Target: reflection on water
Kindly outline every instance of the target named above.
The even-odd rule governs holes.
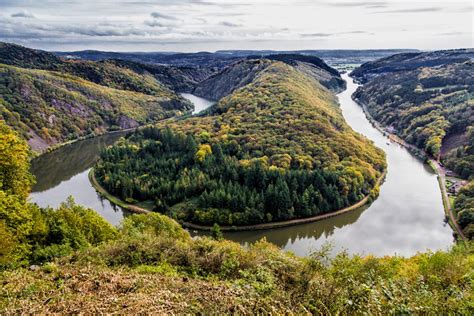
[[[117,132],[76,142],[70,145],[65,146],[50,153],[40,156],[32,161],[31,172],[37,177],[37,182],[33,187],[33,192],[40,192],[51,188],[93,166],[94,163],[98,157],[100,150],[107,146],[112,144],[120,138],[126,135],[126,132]]]
[[[36,176],[36,183],[33,187],[30,196],[30,200],[43,207],[57,207],[61,202],[65,201],[68,196],[72,195],[77,203],[94,209],[102,215],[106,220],[117,226],[123,218],[124,214],[122,210],[106,200],[101,199],[95,190],[91,185],[88,178],[88,172],[93,165],[102,149],[107,146],[112,144],[121,137],[126,135],[126,132],[117,132],[77,142],[60,148],[50,153],[45,154],[33,160],[31,167],[31,172]]]
[[[348,89],[339,95],[343,115],[352,128],[366,136],[387,153],[388,173],[377,200],[369,206],[342,215],[317,222],[284,228],[269,230],[225,233],[225,237],[243,243],[253,242],[263,238],[299,255],[307,255],[329,241],[334,247],[334,251],[345,249],[350,253],[385,255],[395,254],[404,255],[412,255],[418,251],[444,249],[453,243],[452,231],[444,222],[444,214],[441,197],[436,177],[426,165],[408,153],[405,149],[394,143],[388,144],[388,139],[370,125],[361,109],[350,97],[356,87],[346,74],[345,78],[348,82]],[[88,181],[87,173],[103,147],[113,143],[122,135],[118,134],[111,134],[71,144],[33,160],[32,171],[38,180],[30,199],[42,206],[56,206],[72,194],[78,203],[96,210],[109,221],[117,225],[126,213],[115,207],[109,201],[102,201]]]

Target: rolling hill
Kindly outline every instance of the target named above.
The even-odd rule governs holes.
[[[0,43],[0,117],[22,134],[35,151],[41,152],[56,144],[92,134],[112,130],[130,128],[188,112],[192,109],[192,104],[165,85],[158,81],[153,74],[145,71],[139,73],[123,64],[113,61],[92,62],[88,61],[63,61],[51,53],[34,50],[11,44]]]

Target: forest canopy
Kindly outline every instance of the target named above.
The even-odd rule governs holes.
[[[251,83],[237,90],[214,106],[207,115],[176,120],[141,129],[128,138],[105,150],[95,168],[95,175],[100,183],[111,193],[130,203],[147,202],[153,204],[155,210],[172,216],[180,220],[209,225],[216,223],[223,225],[255,224],[316,215],[334,211],[357,202],[371,193],[376,194],[377,181],[386,167],[384,153],[365,138],[351,130],[344,120],[334,95],[312,78],[280,62],[274,62],[261,71]]]

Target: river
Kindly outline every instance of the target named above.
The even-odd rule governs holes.
[[[224,233],[225,237],[245,244],[265,237],[269,241],[298,255],[305,256],[319,249],[325,244],[331,244],[333,253],[345,250],[350,254],[399,255],[408,256],[420,251],[446,249],[453,243],[452,230],[444,221],[444,214],[441,195],[436,176],[427,165],[413,156],[405,149],[389,140],[370,124],[361,108],[351,99],[351,95],[358,86],[345,74],[347,89],[338,95],[344,117],[352,128],[370,139],[387,153],[388,172],[378,198],[370,206],[366,206],[352,212],[318,222],[270,230]],[[98,137],[69,145],[35,159],[32,164],[32,171],[38,180],[31,195],[31,200],[42,206],[56,206],[68,196],[73,195],[77,203],[93,208],[115,226],[127,213],[100,198],[90,184],[87,175],[101,148],[112,143],[124,134],[117,133]],[[196,111],[201,111],[206,106],[196,105]],[[200,101],[185,95],[193,102]],[[212,103],[208,101],[207,107]]]

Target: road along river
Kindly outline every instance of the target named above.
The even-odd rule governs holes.
[[[404,147],[392,142],[370,124],[361,108],[350,98],[357,86],[346,74],[344,78],[347,82],[347,89],[338,95],[344,117],[351,127],[371,140],[386,152],[388,163],[388,173],[377,200],[371,204],[342,215],[311,223],[276,229],[255,231],[225,232],[225,237],[245,244],[263,238],[299,255],[308,255],[317,250],[325,243],[331,243],[334,252],[344,250],[352,253],[382,255],[412,255],[419,251],[445,249],[449,247],[453,241],[451,228],[444,221],[444,213],[440,190],[436,176],[427,165],[413,156]],[[122,135],[116,133],[74,143],[42,156],[33,161],[32,170],[37,179],[37,183],[33,188],[31,200],[42,206],[56,206],[68,196],[72,195],[78,203],[96,210],[113,224],[118,224],[128,213],[101,199],[90,184],[88,178],[88,172],[103,147],[112,143]]]

